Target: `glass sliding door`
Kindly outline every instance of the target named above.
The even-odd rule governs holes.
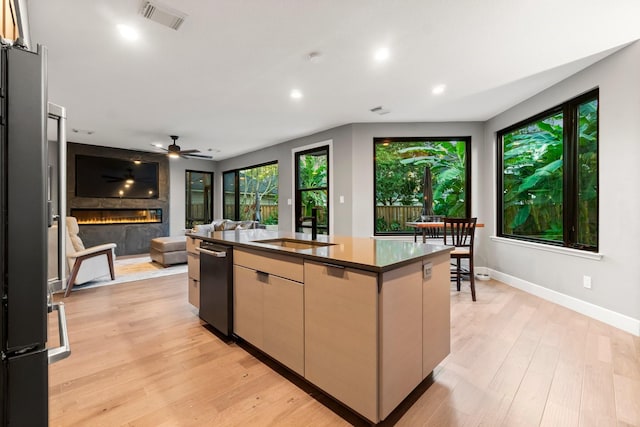
[[[185,178],[186,187],[185,192],[185,227],[190,230],[194,225],[211,223],[213,219],[213,189],[212,185],[213,179],[213,172],[207,172],[187,170]]]
[[[238,199],[236,190],[237,188],[237,175],[236,171],[231,171],[223,173],[223,218],[233,220],[237,219],[236,208],[238,205]]]
[[[295,153],[295,216],[296,232],[310,232],[312,211],[312,207],[318,207],[317,213],[318,219],[318,234],[329,234],[329,146],[324,146]]]
[[[278,225],[278,188],[279,182],[277,161],[251,167],[224,172],[223,177],[224,204],[223,209],[225,218],[235,220],[254,220],[266,225]]]

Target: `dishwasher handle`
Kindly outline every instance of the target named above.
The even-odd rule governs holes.
[[[215,251],[204,249],[200,247],[196,247],[195,250],[200,253],[202,253],[216,257],[221,258],[223,258],[227,256],[227,252],[225,251]]]

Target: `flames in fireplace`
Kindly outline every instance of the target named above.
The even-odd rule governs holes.
[[[132,224],[162,223],[162,209],[156,209],[71,209],[71,216],[76,217],[78,224],[83,225]]]

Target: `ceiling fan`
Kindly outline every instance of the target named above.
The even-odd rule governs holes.
[[[174,141],[165,149],[161,147],[159,148],[166,151],[168,156],[172,158],[182,157],[185,158],[193,158],[212,159],[212,157],[207,155],[200,154],[199,155],[200,151],[196,149],[185,150],[181,150],[181,147],[176,144],[176,140],[180,137],[175,135],[170,135],[170,138]]]

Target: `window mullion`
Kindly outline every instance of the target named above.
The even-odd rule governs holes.
[[[563,164],[564,170],[563,209],[564,241],[566,246],[573,246],[576,241],[576,200],[577,178],[576,165],[577,153],[575,117],[575,107],[571,104],[566,104],[563,110],[564,134],[563,132],[564,155],[564,160]]]

